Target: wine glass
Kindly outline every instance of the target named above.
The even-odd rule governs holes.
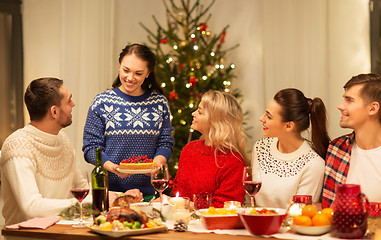
[[[167,164],[165,164],[160,167],[159,167],[157,171],[151,173],[151,182],[153,186],[160,195],[160,203],[162,200],[162,192],[168,187],[169,177],[169,173],[168,169]]]
[[[88,174],[83,173],[83,185],[80,187],[76,187],[71,190],[71,192],[75,198],[79,201],[80,209],[80,219],[79,223],[74,224],[71,226],[76,227],[86,227],[86,226],[83,222],[83,209],[82,202],[84,198],[88,195],[90,187],[89,183],[89,179],[87,175]]]
[[[250,197],[251,201],[251,207],[255,206],[254,198],[256,194],[257,194],[261,187],[262,183],[260,168],[259,166],[255,167],[245,167],[243,171],[243,187],[246,192]]]

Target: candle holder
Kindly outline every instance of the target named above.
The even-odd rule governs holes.
[[[173,218],[174,222],[177,222],[181,220],[186,224],[188,225],[190,221],[190,210],[188,209],[177,209],[173,215]]]
[[[225,202],[224,203],[224,208],[228,209],[241,208],[241,203],[238,201],[227,201]]]

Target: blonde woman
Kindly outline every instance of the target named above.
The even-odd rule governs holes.
[[[192,113],[193,119],[191,129],[198,131],[202,134],[200,140],[192,141],[184,147],[180,155],[179,166],[174,182],[174,186],[172,194],[179,192],[180,196],[192,198],[193,194],[201,193],[205,192],[213,194],[212,201],[212,206],[217,207],[223,207],[224,201],[236,201],[243,202],[245,194],[242,183],[242,175],[244,166],[247,159],[246,150],[247,137],[243,128],[243,112],[236,98],[231,94],[214,90],[210,90],[203,95],[197,110]]]

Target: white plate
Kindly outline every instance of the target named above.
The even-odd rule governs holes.
[[[116,170],[122,173],[131,174],[145,174],[155,172],[157,170],[156,166],[155,168],[149,169],[136,169],[132,170],[128,169],[123,169],[117,168]]]
[[[112,237],[119,237],[126,236],[139,235],[152,233],[161,232],[167,231],[167,227],[163,225],[164,226],[161,226],[153,228],[135,229],[131,230],[123,230],[111,231],[103,230],[96,228],[92,226],[89,226],[89,229],[94,232]]]
[[[330,231],[331,229],[331,225],[325,226],[305,226],[293,225],[290,227],[298,233],[306,235],[321,235],[326,233]]]

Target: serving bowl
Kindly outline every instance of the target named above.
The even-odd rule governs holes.
[[[244,226],[250,234],[255,235],[269,235],[277,233],[282,223],[287,215],[287,210],[279,208],[261,208],[257,207],[256,210],[259,211],[265,209],[269,210],[273,210],[277,212],[277,214],[251,214],[250,212],[253,208],[242,208],[238,209],[237,212]]]
[[[200,216],[201,222],[204,227],[209,230],[220,229],[243,229],[244,227],[241,221],[241,220],[237,214],[219,215],[206,215],[203,213],[208,212],[208,209],[200,209],[197,214]]]
[[[326,233],[330,231],[331,229],[331,225],[323,226],[305,226],[295,225],[291,225],[291,228],[295,231],[300,234],[307,235],[321,235]]]
[[[130,204],[130,208],[136,210],[136,211],[140,211],[146,213],[147,215],[151,215],[153,211],[153,205],[151,203],[147,202],[141,202],[137,203],[132,203]]]

